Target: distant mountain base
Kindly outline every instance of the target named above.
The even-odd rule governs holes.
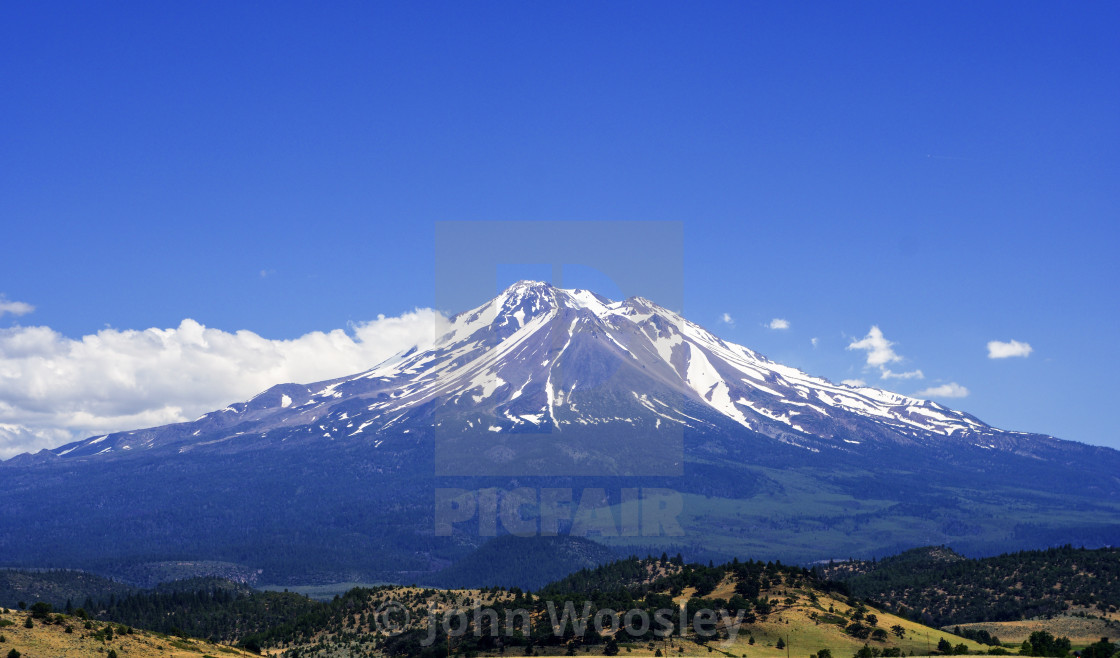
[[[518,587],[525,590],[534,590],[582,569],[593,568],[621,558],[619,554],[607,547],[585,538],[565,536],[543,537],[520,537],[508,535],[490,540],[454,564],[422,582],[445,588]]]

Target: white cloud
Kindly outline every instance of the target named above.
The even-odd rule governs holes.
[[[1008,341],[1010,342],[992,341],[987,343],[988,353],[988,358],[993,359],[997,359],[1013,357],[1027,357],[1032,353],[1033,349],[1029,343],[1022,342],[1015,340]]]
[[[961,398],[969,396],[969,390],[965,387],[954,382],[931,387],[915,393],[915,396],[921,398],[929,398],[933,397],[944,398]]]
[[[10,301],[4,296],[0,294],[0,317],[9,313],[16,316],[21,316],[32,312],[36,309],[33,305],[19,301]]]
[[[893,350],[894,343],[886,339],[879,327],[873,324],[866,337],[851,342],[846,349],[851,350],[862,350],[866,352],[866,368],[878,368],[882,379],[921,379],[925,376],[921,370],[916,370],[904,372],[894,372],[885,366],[890,363],[899,362],[904,359]]]
[[[924,379],[924,374],[920,369],[912,371],[896,373],[887,368],[881,368],[881,378],[886,379]]]
[[[247,399],[273,385],[286,382],[309,383],[362,371],[409,347],[432,342],[447,320],[432,310],[420,309],[395,317],[383,317],[328,332],[312,332],[291,340],[269,340],[249,331],[228,332],[209,328],[187,318],[177,328],[137,330],[106,329],[79,339],[68,338],[47,327],[16,327],[0,330],[0,459],[94,435],[188,420],[236,401]]]
[[[891,346],[895,344],[885,338],[878,326],[872,326],[867,336],[862,339],[854,341],[847,346],[847,350],[863,350],[867,352],[866,360],[867,366],[880,367],[892,362],[900,361],[901,357],[894,352]]]
[[[769,329],[776,330],[784,330],[789,329],[790,325],[789,321],[785,319],[779,318],[774,318],[767,325]]]
[[[810,340],[812,347],[816,348],[818,346],[819,342],[819,338],[813,336]]]
[[[854,387],[861,387],[866,386],[866,381],[859,379],[845,379],[841,380],[841,384],[843,384]]]
[[[725,312],[721,315],[720,322],[733,326],[735,325],[735,321],[730,314]]]

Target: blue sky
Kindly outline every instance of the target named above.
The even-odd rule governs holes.
[[[723,337],[832,380],[857,379],[909,394],[957,383],[969,395],[940,400],[993,424],[1120,448],[1113,415],[1120,366],[1117,245],[1120,204],[1120,7],[1114,3],[560,3],[5,3],[0,9],[0,171],[0,308],[8,382],[0,382],[0,425],[15,426],[8,445],[43,446],[64,436],[27,430],[50,419],[54,390],[65,387],[76,418],[83,389],[45,374],[100,332],[180,327],[187,317],[226,336],[245,329],[264,339],[296,341],[312,332],[344,331],[434,305],[434,226],[437,221],[669,220],[683,222],[683,312]],[[892,372],[922,371],[923,379],[885,380],[852,345],[874,326],[893,344]],[[68,420],[71,433],[148,419],[139,407],[160,402],[155,392],[97,424]],[[1030,356],[991,359],[988,342],[1029,342]],[[50,327],[48,356],[28,356],[27,331]],[[34,393],[25,366],[37,358]],[[134,390],[151,380],[123,375]]]

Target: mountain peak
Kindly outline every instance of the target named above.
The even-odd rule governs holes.
[[[632,422],[636,414],[623,415],[619,409],[604,417],[586,417],[589,400],[580,407],[581,396],[634,401],[658,423],[669,422],[695,428],[727,423],[811,450],[827,447],[851,451],[863,443],[929,441],[931,435],[991,447],[997,431],[968,415],[894,393],[869,387],[854,389],[773,362],[747,348],[724,341],[699,326],[639,295],[617,302],[585,289],[562,289],[540,281],[523,280],[512,285],[488,303],[453,318],[452,328],[433,348],[371,371],[366,377],[387,377],[387,383],[402,373],[412,373],[425,382],[401,382],[384,412],[399,414],[410,408],[462,408],[466,399],[498,415],[488,426],[497,431],[516,430],[518,426],[550,425],[559,430],[573,423]],[[625,383],[626,390],[593,390],[588,386],[605,378]],[[661,408],[645,399],[656,388],[662,405],[675,396],[676,408]],[[699,415],[684,409],[696,403],[706,410]]]
[[[536,280],[524,279],[516,282],[508,287],[505,292],[509,292],[515,290],[551,290],[553,287],[550,283]]]

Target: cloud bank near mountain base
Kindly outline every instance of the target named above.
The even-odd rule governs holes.
[[[397,316],[383,316],[342,329],[312,332],[290,340],[267,339],[247,330],[229,332],[208,327],[186,318],[176,328],[132,330],[106,329],[74,340],[44,326],[0,328],[0,459],[55,446],[94,435],[191,420],[202,414],[251,397],[275,384],[287,382],[309,383],[360,372],[407,348],[431,344],[446,325],[446,318],[431,309],[419,309]]]

